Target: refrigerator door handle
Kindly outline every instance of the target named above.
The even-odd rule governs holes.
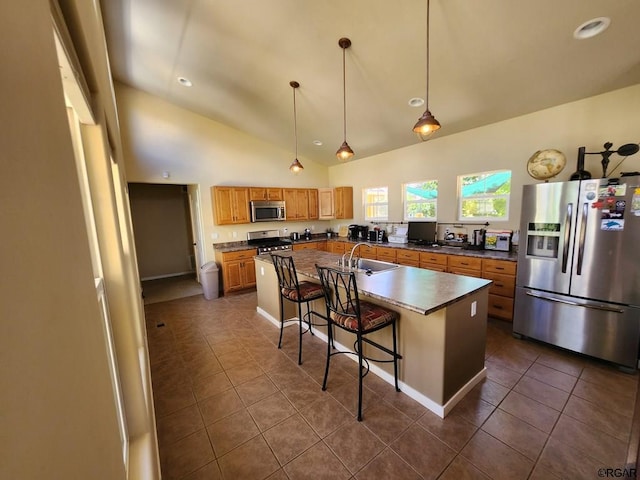
[[[574,306],[578,306],[598,310],[602,310],[611,312],[616,313],[624,313],[624,310],[616,308],[603,305],[593,304],[585,304],[564,299],[561,299],[550,297],[535,293],[531,291],[525,291],[526,295],[537,298],[553,302],[566,304]]]
[[[567,273],[567,268],[569,252],[569,243],[571,227],[573,212],[573,203],[568,203],[567,208],[564,229],[564,241],[562,263],[562,273]]]
[[[581,276],[582,270],[585,244],[587,224],[588,212],[588,204],[584,202],[582,210],[582,219],[580,229],[580,233],[577,264],[577,269],[576,274]]]

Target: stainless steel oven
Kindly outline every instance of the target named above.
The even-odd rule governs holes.
[[[286,210],[284,201],[250,201],[251,218],[251,222],[258,222],[281,221],[286,220]]]

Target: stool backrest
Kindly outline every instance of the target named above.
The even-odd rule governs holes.
[[[279,285],[281,289],[292,289],[299,290],[299,285],[294,262],[292,257],[271,254],[271,258],[277,274]]]
[[[351,271],[348,271],[326,267],[321,267],[317,265],[316,266],[325,295],[325,300],[328,312],[333,317],[339,315],[345,317],[352,317],[358,320],[358,324],[360,324],[360,310],[358,292],[355,273]]]

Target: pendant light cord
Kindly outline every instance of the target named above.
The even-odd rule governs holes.
[[[429,48],[429,38],[430,34],[429,19],[430,4],[430,0],[427,0],[426,33],[426,85],[425,104],[428,111],[429,107],[429,59],[430,55]]]
[[[345,53],[346,47],[342,47],[343,53],[343,130],[344,140],[346,143],[346,72]]]
[[[294,127],[295,149],[295,159],[297,159],[298,155],[298,149],[297,128],[297,123],[296,102],[296,87],[293,87],[293,96],[294,118]]]

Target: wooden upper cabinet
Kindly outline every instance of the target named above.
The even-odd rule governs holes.
[[[335,219],[334,194],[334,188],[318,188],[319,208],[319,219],[322,220]]]
[[[211,196],[213,204],[214,218],[214,223],[218,225],[250,223],[249,202],[249,189],[246,187],[211,187]]]
[[[319,219],[319,208],[318,201],[319,203],[318,193],[318,189],[308,189],[308,220],[314,220]]]
[[[309,217],[309,200],[308,189],[302,189],[294,188],[290,189],[286,188],[284,191],[284,197],[286,208],[286,220],[307,220]]]
[[[249,196],[251,201],[257,200],[261,200],[280,201],[284,199],[283,192],[283,188],[267,187],[249,187]]]
[[[335,219],[349,219],[353,218],[353,187],[336,187],[334,190],[335,214]]]

